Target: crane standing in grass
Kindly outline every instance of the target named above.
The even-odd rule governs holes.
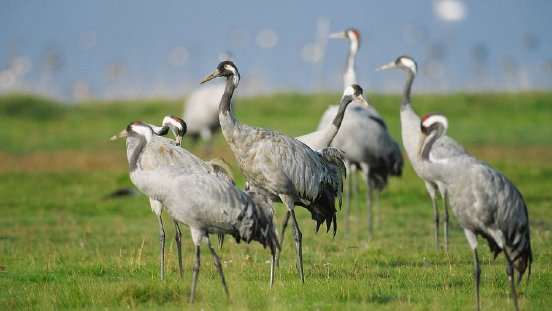
[[[514,268],[518,271],[518,283],[520,283],[524,272],[528,269],[530,275],[533,257],[531,247],[529,222],[526,204],[520,192],[505,176],[471,155],[464,154],[447,157],[434,153],[433,147],[445,133],[448,127],[448,120],[442,114],[430,114],[423,117],[421,121],[421,133],[417,155],[428,173],[433,176],[433,180],[437,180],[445,185],[453,211],[463,229],[473,254],[475,294],[476,307],[479,311],[480,270],[477,249],[477,234],[486,239],[495,258],[499,253],[503,252],[507,262],[507,273],[510,280],[512,297],[514,302],[515,309],[519,310],[515,286]]]
[[[125,137],[132,137],[137,146],[132,150],[129,159],[129,167],[131,180],[141,192],[154,199],[167,208],[169,214],[176,220],[189,226],[195,247],[195,256],[190,300],[193,304],[200,265],[200,241],[206,241],[221,279],[225,292],[229,295],[221,264],[209,240],[209,234],[231,234],[238,243],[242,240],[249,242],[255,240],[269,247],[272,255],[271,264],[270,284],[273,285],[275,254],[279,246],[276,230],[273,221],[273,212],[272,203],[267,196],[257,191],[244,192],[238,189],[228,180],[215,175],[204,172],[200,172],[189,167],[176,165],[159,167],[152,169],[144,169],[140,163],[150,144],[155,143],[156,137],[151,127],[138,121],[133,121],[123,131],[112,137],[112,140]]]
[[[436,248],[439,248],[439,212],[437,206],[437,189],[440,193],[443,201],[444,211],[444,240],[445,250],[448,250],[448,226],[449,218],[447,200],[447,191],[445,186],[440,182],[432,179],[432,176],[428,175],[417,154],[417,150],[420,134],[420,119],[412,107],[411,102],[411,90],[414,78],[417,72],[417,64],[410,56],[400,56],[393,62],[382,66],[377,69],[379,71],[397,68],[407,71],[408,76],[403,93],[400,110],[401,134],[404,148],[415,172],[424,182],[427,190],[431,198],[434,215],[434,239]],[[434,145],[434,156],[443,158],[467,153],[463,147],[451,138],[443,134]]]
[[[137,165],[144,170],[152,170],[161,167],[178,165],[187,167],[192,170],[209,173],[225,177],[229,180],[233,180],[230,170],[217,160],[206,162],[200,159],[186,150],[179,147],[182,137],[186,132],[186,124],[182,119],[172,116],[165,116],[161,127],[147,124],[155,135],[152,137],[151,141],[143,151],[141,156]],[[160,239],[160,279],[164,280],[164,263],[165,231],[161,215],[163,208],[162,202],[151,197],[149,199],[151,208],[157,217],[160,229],[159,237]],[[179,265],[179,272],[182,277],[183,273],[181,247],[181,232],[177,220],[174,221],[176,231],[175,238],[177,246]],[[127,152],[127,156],[129,163],[139,144],[139,139],[133,136],[129,136],[126,140]],[[176,141],[159,136],[167,134],[169,128],[174,132]],[[116,135],[111,138],[112,141],[121,137]]]
[[[220,63],[214,71],[203,79],[201,83],[220,77],[226,77],[226,88],[219,105],[219,118],[223,134],[235,156],[238,164],[249,185],[263,190],[275,200],[280,200],[286,205],[293,221],[294,237],[296,242],[297,264],[302,283],[304,279],[302,259],[302,235],[294,211],[295,205],[301,205],[306,207],[317,224],[317,228],[326,221],[328,231],[333,222],[334,236],[336,232],[336,215],[335,200],[337,196],[341,199],[342,179],[345,172],[341,151],[331,148],[314,151],[306,145],[293,138],[274,131],[247,125],[238,121],[232,113],[231,104],[232,96],[239,83],[240,75],[234,63],[227,61]]]
[[[347,108],[343,123],[330,146],[344,151],[347,168],[350,173],[348,185],[346,189],[345,228],[349,228],[349,217],[352,193],[355,192],[354,198],[358,196],[358,185],[356,181],[356,172],[359,168],[367,187],[366,196],[369,230],[373,230],[372,196],[374,188],[377,202],[379,192],[386,187],[388,176],[402,176],[403,159],[399,146],[391,136],[384,120],[377,110],[371,105],[367,106],[360,102],[354,101]],[[349,40],[349,50],[343,79],[345,87],[354,84],[358,84],[355,63],[356,57],[360,44],[360,32],[356,29],[348,29],[344,31],[331,34],[329,38]],[[332,120],[338,110],[338,106],[331,106],[324,112],[317,129],[325,128]]]

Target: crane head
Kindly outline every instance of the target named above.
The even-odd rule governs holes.
[[[109,141],[113,141],[117,140],[121,138],[125,138],[129,136],[143,136],[148,140],[150,139],[153,134],[153,131],[150,126],[140,121],[132,121],[126,128],[120,132],[112,136],[109,140]]]
[[[233,81],[236,85],[240,82],[239,81],[240,76],[236,66],[235,65],[232,61],[223,61],[218,65],[216,69],[204,78],[201,80],[200,84],[202,84],[215,78],[220,77],[225,77],[229,78],[232,77]]]
[[[187,130],[187,126],[185,122],[185,121],[180,118],[173,115],[168,115],[164,117],[162,124],[163,128],[167,128],[167,130],[170,128],[175,136],[175,138],[177,146],[180,146],[182,141],[183,136],[186,134]]]
[[[363,104],[367,107],[371,106],[370,105],[366,100],[363,95],[363,90],[360,86],[356,84],[352,84],[345,89],[343,94],[342,99],[350,99],[351,101],[355,101],[359,103]]]
[[[421,131],[427,135],[434,131],[435,129],[440,128],[443,130],[443,134],[448,128],[448,120],[443,114],[439,113],[428,113],[423,116],[421,120]]]
[[[396,68],[407,70],[411,72],[415,75],[417,72],[417,64],[414,59],[409,56],[404,56],[404,55],[399,57],[394,61],[380,67],[375,70],[377,71],[381,71]]]
[[[346,30],[341,32],[336,32],[329,35],[330,40],[331,39],[348,39],[352,41],[357,41],[355,42],[360,43],[360,33],[357,29],[353,28],[350,28]]]

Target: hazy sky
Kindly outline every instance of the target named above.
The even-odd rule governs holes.
[[[248,93],[291,90],[307,92],[321,90],[342,91],[342,72],[348,47],[345,40],[326,40],[328,32],[340,31],[350,27],[358,28],[363,38],[357,60],[360,85],[370,92],[398,91],[402,88],[404,77],[403,73],[375,72],[376,68],[405,53],[416,59],[421,70],[414,87],[419,91],[502,90],[551,89],[552,83],[552,0],[525,1],[513,0],[475,1],[455,0],[427,1],[395,0],[319,1],[264,1],[258,0],[236,1],[218,1],[60,0],[0,0],[0,92],[27,90],[44,93],[69,100],[89,96],[98,98],[140,96],[181,96],[196,87],[199,80],[217,66],[221,52],[230,51],[242,77],[241,92]]]

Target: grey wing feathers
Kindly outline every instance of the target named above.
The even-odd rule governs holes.
[[[321,180],[321,170],[325,163],[323,159],[314,151],[304,144],[292,138],[273,131],[265,131],[260,135],[264,138],[255,144],[248,150],[252,153],[250,164],[245,167],[241,167],[245,175],[255,175],[255,178],[251,178],[251,183],[258,188],[262,188],[266,185],[277,193],[283,193],[291,195],[297,195],[306,200],[313,200],[316,196],[319,190],[319,184]],[[254,181],[258,178],[265,179],[264,185],[256,185]]]
[[[328,184],[332,185],[334,191],[339,199],[339,206],[341,210],[342,202],[343,179],[346,178],[347,170],[344,163],[345,159],[345,155],[343,151],[339,149],[328,147],[330,148],[325,148],[319,151],[323,158],[334,165],[335,165],[335,168],[331,174],[326,175],[328,180]]]
[[[212,168],[212,173],[220,177],[222,177],[226,179],[235,185],[235,179],[228,163],[221,158],[216,158],[207,162]]]
[[[186,150],[173,144],[172,141],[163,137],[154,136],[146,149],[144,150],[139,163],[142,169],[149,170],[163,166],[187,166],[191,168],[196,168],[205,171],[209,171],[209,166],[207,165],[200,159]]]
[[[460,155],[467,154],[467,151],[457,142],[453,139],[448,136],[444,135],[437,139],[433,145],[431,151],[431,156],[435,159],[442,159]]]
[[[344,162],[345,158],[345,154],[342,150],[335,148],[329,147],[323,149],[317,152],[322,155],[321,156],[329,162],[334,164],[338,167],[339,171],[340,172],[338,173],[344,177],[346,177],[346,168]]]
[[[532,253],[530,239],[530,235],[528,214],[526,204],[520,192],[506,177],[495,170],[491,169],[490,174],[493,174],[493,182],[497,190],[496,193],[498,207],[497,210],[497,225],[503,233],[506,243],[504,247],[515,263],[517,268],[521,275],[532,261]]]
[[[475,232],[484,236],[495,257],[503,250],[507,252],[514,262],[517,269],[522,277],[526,268],[530,267],[533,258],[530,242],[529,222],[526,204],[519,190],[505,176],[481,161],[469,155],[455,157],[460,160],[457,170],[462,172],[459,176],[458,185],[454,189],[449,187],[453,207],[462,205],[462,209],[457,216],[463,227],[469,226]],[[490,231],[499,230],[504,240],[496,242]],[[498,244],[504,244],[502,250]]]
[[[229,141],[238,163],[248,182],[253,187],[263,189],[273,196],[285,195],[293,197],[296,204],[304,206],[311,212],[311,216],[319,225],[325,221],[329,224],[336,218],[335,199],[339,192],[333,184],[329,184],[327,174],[331,173],[331,163],[322,156],[303,143],[293,138],[274,131],[253,127],[243,126],[239,138],[231,137]],[[334,172],[334,176],[340,175]]]
[[[231,234],[238,242],[242,240],[249,242],[253,240],[258,241],[274,250],[279,247],[276,231],[272,217],[273,213],[270,199],[262,194],[255,191],[246,193],[238,189],[228,180],[210,174],[194,173],[177,177],[175,181],[175,191],[178,195],[178,199],[170,203],[174,204],[186,202],[186,208],[169,208],[169,213],[176,213],[175,218],[180,219],[191,227],[199,228],[210,233],[223,234]]]
[[[247,237],[258,241],[266,247],[267,245],[270,249],[273,255],[277,249],[280,250],[280,246],[276,228],[273,219],[273,203],[268,194],[258,189],[251,189],[245,192],[250,199],[251,205],[251,208],[247,210],[249,211],[242,219],[252,218],[255,221],[251,222],[255,225],[250,227],[248,231],[246,227],[240,231],[242,231],[251,233]]]

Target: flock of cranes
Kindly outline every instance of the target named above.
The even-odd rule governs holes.
[[[346,85],[340,104],[326,111],[316,131],[295,138],[272,130],[248,125],[237,120],[232,111],[232,97],[240,81],[239,70],[231,60],[222,61],[201,83],[221,77],[225,79],[216,110],[216,123],[203,128],[213,129],[219,126],[246,180],[246,190],[237,188],[228,167],[222,160],[204,161],[180,146],[188,124],[176,116],[165,116],[160,127],[135,120],[110,140],[125,138],[131,180],[140,191],[147,195],[160,226],[160,277],[164,278],[164,255],[165,235],[161,214],[164,208],[174,220],[180,272],[182,276],[181,233],[178,223],[186,224],[190,229],[195,251],[190,302],[194,301],[200,262],[200,243],[206,242],[220,276],[225,292],[229,294],[220,261],[209,239],[210,234],[218,235],[220,247],[225,234],[248,243],[254,240],[269,248],[271,254],[270,287],[273,283],[276,259],[288,221],[292,221],[299,277],[304,284],[302,233],[295,215],[295,206],[302,206],[308,210],[316,224],[316,232],[323,223],[336,234],[336,199],[341,207],[344,180],[349,172],[350,181],[359,169],[368,187],[367,200],[370,212],[372,188],[379,191],[385,187],[388,176],[401,176],[403,161],[399,146],[392,138],[382,117],[364,97],[362,88],[357,84],[354,63],[361,39],[358,30],[350,29],[344,32],[332,34],[331,38],[347,38],[351,43],[344,80]],[[506,177],[471,155],[458,143],[446,135],[448,121],[443,114],[433,113],[418,117],[411,104],[411,89],[417,70],[417,63],[409,56],[402,56],[376,70],[398,68],[408,72],[400,107],[400,116],[402,143],[414,171],[423,181],[431,198],[435,217],[435,246],[439,247],[439,216],[436,197],[438,191],[443,199],[444,211],[444,246],[448,248],[448,203],[464,231],[473,254],[476,309],[479,309],[480,270],[477,249],[477,235],[486,239],[495,257],[502,251],[506,259],[514,306],[518,309],[514,271],[518,271],[518,285],[526,270],[531,271],[532,256],[527,208],[521,193]],[[287,209],[280,238],[273,220],[273,202],[282,202]],[[175,134],[175,140],[164,138],[170,129]],[[212,132],[204,135],[200,129],[198,134],[210,139]],[[356,187],[349,182],[347,194]],[[350,206],[350,194],[345,197]]]

